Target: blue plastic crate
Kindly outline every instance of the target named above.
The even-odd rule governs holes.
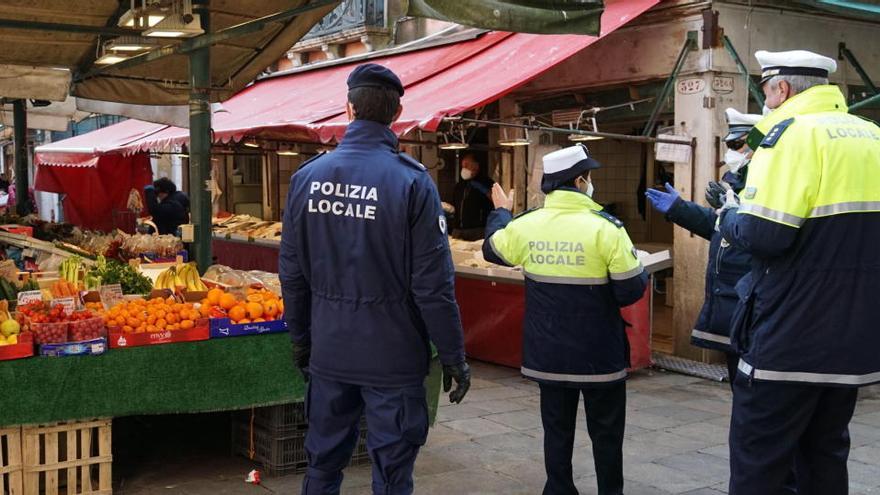
[[[210,339],[245,336],[287,332],[287,327],[286,322],[282,320],[278,320],[254,323],[239,324],[235,324],[227,318],[210,319]]]

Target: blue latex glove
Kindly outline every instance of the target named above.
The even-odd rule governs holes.
[[[676,200],[680,197],[680,193],[667,182],[665,185],[666,192],[654,189],[647,189],[645,194],[651,203],[653,207],[661,213],[666,214]]]

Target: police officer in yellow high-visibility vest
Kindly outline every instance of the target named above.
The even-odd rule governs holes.
[[[545,495],[578,494],[573,481],[572,458],[578,403],[582,394],[585,403],[588,431],[592,440],[599,495],[619,495],[623,489],[622,449],[625,421],[626,379],[629,360],[629,348],[623,319],[618,309],[636,302],[644,294],[647,278],[633,246],[621,222],[604,211],[591,197],[593,189],[589,171],[601,165],[589,156],[586,146],[578,145],[550,153],[543,158],[544,172],[541,189],[547,194],[544,207],[511,218],[511,201],[497,184],[492,191],[496,208],[489,216],[483,250],[486,259],[498,264],[523,267],[526,289],[522,374],[540,384],[546,474]]]
[[[848,493],[847,462],[850,445],[848,426],[855,407],[858,387],[880,381],[880,300],[877,283],[880,278],[880,128],[872,122],[847,113],[846,101],[838,86],[828,85],[828,75],[837,68],[834,59],[803,51],[755,54],[763,69],[763,89],[772,112],[755,126],[764,136],[755,140],[747,183],[739,198],[730,193],[719,218],[722,236],[752,253],[753,269],[737,286],[740,302],[732,320],[732,340],[742,356],[735,377],[731,429],[731,495],[777,494],[795,458],[798,494],[840,495]]]

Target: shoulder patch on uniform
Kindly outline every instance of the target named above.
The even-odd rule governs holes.
[[[408,154],[403,152],[399,152],[398,155],[402,160],[406,164],[421,171],[425,171],[426,167],[417,160]]]
[[[540,207],[534,207],[519,213],[517,215],[513,216],[513,219],[517,219],[540,209]]]
[[[757,191],[757,187],[753,186],[745,187],[744,198],[750,200],[755,198]]]
[[[610,214],[604,211],[596,210],[590,210],[595,214],[614,224],[617,228],[621,228],[625,225],[622,221]]]
[[[770,148],[774,147],[785,131],[795,120],[793,117],[782,121],[777,124],[771,129],[760,143],[760,147],[766,148]]]

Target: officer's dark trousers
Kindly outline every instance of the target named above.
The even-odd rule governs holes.
[[[844,495],[848,493],[847,461],[850,445],[848,425],[854,411],[858,389],[762,381],[749,381],[748,376],[738,373],[734,381],[733,407],[730,434],[731,468],[730,495],[775,495],[787,492],[783,486],[793,464],[796,465],[797,495]]]
[[[541,412],[544,431],[544,447],[545,467],[548,478],[543,491],[544,495],[578,495],[573,480],[572,458],[579,399],[583,395],[586,413],[588,432],[592,441],[599,495],[621,495],[623,487],[623,471],[622,450],[625,426],[626,387],[624,382],[605,388],[578,389],[540,384]]]
[[[368,431],[367,444],[373,466],[373,493],[377,495],[408,495],[413,493],[412,473],[419,448],[427,441],[428,419],[425,388],[421,385],[401,388],[381,388],[353,385],[312,376],[308,386],[307,407],[309,426],[305,444],[309,465],[303,484],[303,495],[339,494],[343,476],[341,471],[349,462],[357,441],[359,421],[365,411]]]

